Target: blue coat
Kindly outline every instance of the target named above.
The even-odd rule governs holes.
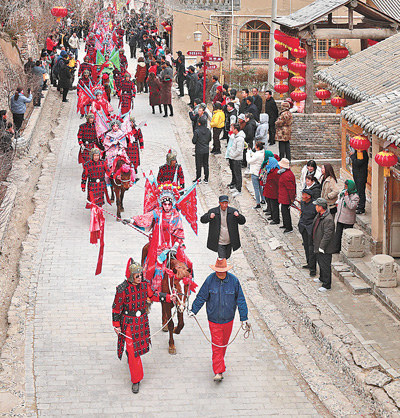
[[[237,277],[227,271],[226,277],[222,280],[217,277],[216,273],[213,273],[208,276],[200,289],[197,296],[192,305],[192,312],[196,315],[205,302],[206,304],[207,315],[209,321],[218,324],[223,324],[233,321],[237,306],[240,314],[240,321],[248,321],[248,310],[245,298],[241,286]]]
[[[26,103],[28,103],[32,101],[32,94],[30,94],[28,98],[21,93],[19,93],[19,96],[17,102],[14,98],[14,94],[11,98],[11,103],[10,108],[12,113],[15,114],[24,114],[26,111]]]

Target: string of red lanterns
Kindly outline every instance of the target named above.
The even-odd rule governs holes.
[[[289,72],[284,70],[283,71],[283,66],[287,65],[290,60],[282,55],[289,49],[285,45],[277,43],[274,48],[279,52],[280,52],[280,56],[276,57],[273,61],[279,66],[279,70],[274,73],[275,78],[279,80],[278,84],[273,87],[275,91],[280,94],[280,98],[282,98],[284,93],[287,93],[289,90],[289,86],[282,81],[289,77]]]

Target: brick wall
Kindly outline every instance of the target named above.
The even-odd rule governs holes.
[[[292,159],[296,160],[313,159],[341,159],[340,115],[323,113],[315,113],[313,114],[293,114],[293,118],[291,148]]]

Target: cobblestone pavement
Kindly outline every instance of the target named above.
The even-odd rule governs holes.
[[[131,393],[129,373],[125,358],[120,363],[116,351],[116,338],[111,325],[111,306],[116,286],[123,281],[126,262],[131,255],[138,260],[146,238],[108,216],[106,220],[104,261],[102,275],[94,277],[98,248],[89,243],[89,211],[84,208],[85,195],[80,190],[81,169],[77,162],[78,147],[76,135],[80,121],[75,111],[76,100],[72,92],[69,97],[72,102],[69,120],[65,121],[65,135],[59,159],[47,214],[43,220],[42,231],[36,257],[38,276],[32,282],[31,295],[36,298],[31,341],[27,336],[26,347],[27,376],[33,366],[35,392],[27,390],[28,404],[35,395],[38,417],[74,416],[79,417],[113,417],[123,413],[131,413],[133,417],[265,417],[322,417],[316,410],[251,315],[255,336],[245,340],[240,336],[227,350],[227,371],[225,381],[219,385],[212,382],[211,349],[194,322],[185,316],[186,326],[180,336],[176,336],[177,356],[168,355],[168,336],[161,332],[154,337],[151,351],[143,357],[145,376],[138,396]],[[146,119],[149,125],[144,128],[145,149],[142,155],[142,168],[147,172],[151,169],[156,172],[165,159],[166,152],[171,146],[179,150],[169,119],[150,114],[147,95],[138,95],[135,104],[135,113],[138,123]],[[205,248],[207,228],[200,224],[197,238],[185,221],[187,253],[194,263],[197,283],[201,284],[210,271],[208,265],[215,261],[215,255]],[[143,179],[126,194],[125,216],[140,214],[143,206]],[[161,320],[160,305],[154,304],[150,317],[151,332],[159,329]],[[208,331],[204,308],[198,315],[202,326]],[[183,163],[187,184],[191,179],[178,150],[178,161]],[[233,331],[241,324],[237,317]],[[33,357],[29,354],[33,343]],[[115,208],[105,207],[115,213]]]

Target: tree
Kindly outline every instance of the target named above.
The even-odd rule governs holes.
[[[239,63],[243,70],[246,65],[250,65],[251,61],[251,52],[249,48],[248,47],[248,43],[243,40],[241,40],[238,45],[235,46],[235,52],[234,50],[235,58],[236,56],[235,61],[239,62]]]

